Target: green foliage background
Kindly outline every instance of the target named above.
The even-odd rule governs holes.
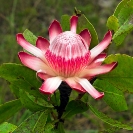
[[[37,36],[42,36],[48,38],[48,28],[50,24],[53,19],[61,20],[61,15],[67,14],[71,16],[74,12],[74,7],[82,11],[94,26],[98,34],[99,40],[101,40],[107,30],[106,23],[108,17],[112,15],[114,10],[116,6],[121,0],[107,0],[109,1],[103,0],[83,0],[85,1],[77,0],[69,0],[65,1],[59,0],[29,0],[25,1],[21,0],[10,0],[6,1],[4,0],[0,0],[0,57],[0,64],[7,62],[15,62],[20,63],[17,55],[18,51],[23,50],[16,42],[15,35],[20,32],[22,33],[25,29],[29,29],[31,31]],[[66,129],[71,130],[83,130],[94,129],[95,131],[93,133],[99,129],[103,130],[106,125],[99,120],[89,111],[88,112],[78,115],[72,119],[69,119],[65,124]],[[115,113],[102,101],[94,102],[99,108],[103,112],[107,114],[116,119],[123,121],[123,118],[129,122],[133,122],[133,118],[131,116],[133,115],[133,111],[129,113],[125,112],[119,113]],[[122,47],[117,48],[112,44],[109,50],[109,53],[119,53],[117,52],[133,55],[133,51],[132,32],[126,39]],[[15,98],[11,93],[7,84],[4,80],[0,79],[0,104]],[[30,111],[21,110],[21,113],[16,114],[14,117],[8,121],[17,125],[21,123],[30,113]],[[132,110],[132,100],[133,96],[128,95],[126,98],[128,102],[130,110]],[[121,130],[120,132],[128,133],[128,131]],[[94,100],[90,98],[91,102]]]

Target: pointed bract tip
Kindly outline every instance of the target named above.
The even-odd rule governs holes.
[[[49,36],[50,42],[52,42],[58,34],[62,33],[62,28],[60,24],[57,20],[54,20],[49,27]]]
[[[74,15],[72,16],[71,16],[70,20],[73,19],[78,19],[78,16]]]
[[[91,40],[91,35],[88,29],[85,29],[81,31],[79,35],[82,37],[87,45],[90,46]]]
[[[58,27],[61,28],[60,24],[60,22],[56,20],[53,20],[49,27],[49,30],[54,27],[57,27],[58,29]],[[60,27],[59,27],[59,26],[60,26]]]
[[[39,88],[40,92],[43,94],[48,95],[50,95],[54,92],[50,92],[44,91],[45,90],[41,88],[43,87]]]
[[[21,56],[22,56],[26,53],[24,51],[20,51],[19,53],[18,51],[18,56],[21,62]]]
[[[76,31],[78,20],[78,16],[72,16],[70,19],[70,28],[72,32],[76,33]]]
[[[111,36],[112,39],[112,32],[109,30],[106,34],[106,35]]]
[[[118,63],[119,62],[114,62],[110,63],[114,65],[113,66],[111,70],[111,71],[117,67]]]
[[[104,92],[101,92],[101,95],[95,98],[97,100],[102,99],[104,96]]]
[[[20,40],[20,39],[24,39],[24,37],[22,33],[18,33],[17,35],[16,33],[16,39],[19,44]]]

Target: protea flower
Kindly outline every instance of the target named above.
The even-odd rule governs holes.
[[[76,29],[78,20],[78,16],[72,16],[70,20],[70,31],[67,31],[63,32],[60,23],[56,20],[54,20],[51,24],[49,28],[49,41],[46,39],[42,37],[38,37],[37,41],[36,42],[36,46],[34,46],[25,40],[25,39],[22,33],[17,34],[17,42],[26,50],[32,54],[29,54],[25,52],[19,52],[19,57],[22,63],[23,64],[31,69],[35,70],[40,78],[44,80],[44,82],[40,88],[40,91],[45,94],[51,94],[56,91],[60,85],[62,81],[64,81],[73,89],[81,93],[85,93],[86,92],[90,94],[93,98],[97,99],[102,98],[104,94],[103,92],[99,92],[91,85],[90,80],[100,74],[104,74],[109,72],[116,67],[117,63],[115,62],[110,63],[112,64],[106,64],[102,65],[102,63],[106,57],[106,53],[102,53],[104,49],[106,49],[108,45],[109,45],[111,41],[112,35],[111,31],[108,31],[102,41],[96,46],[90,50],[89,51],[89,47],[91,40],[91,36],[88,30],[84,29],[80,34],[76,34]]]

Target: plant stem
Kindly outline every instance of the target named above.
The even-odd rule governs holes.
[[[71,93],[72,89],[64,82],[63,81],[59,88],[60,94],[60,106],[56,107],[58,113],[58,117],[59,121],[58,123],[56,123],[55,127],[57,130],[58,126],[59,122],[60,122],[64,123],[64,120],[62,119],[61,118],[63,114],[65,111],[65,109],[69,101],[69,97]]]
[[[68,101],[69,103],[69,97],[71,93],[72,89],[64,82],[63,81],[59,88],[60,94],[60,105],[58,109],[58,119],[60,119],[62,115],[65,110],[65,106],[66,108]]]

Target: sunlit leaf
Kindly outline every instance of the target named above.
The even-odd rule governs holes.
[[[47,119],[48,115],[48,110],[43,111],[45,112],[37,112],[28,117],[25,121],[21,123],[18,127],[13,133],[26,133],[37,132],[37,131],[41,133],[43,133],[45,124],[46,124]]]
[[[10,123],[5,122],[1,124],[0,127],[0,133],[10,133],[16,129],[17,127],[17,126]]]
[[[117,36],[116,37],[116,38],[111,39],[115,42],[116,46],[118,46],[122,44],[122,43],[125,39],[125,37],[129,34],[127,32],[120,34],[122,33],[118,32],[117,33],[121,33]],[[129,32],[129,31],[128,30],[128,32]],[[116,34],[116,35],[117,35],[118,34]]]
[[[108,56],[105,60],[105,63],[118,62],[118,66],[112,71],[106,74],[100,76],[99,78],[107,81],[118,89],[122,91],[122,92],[133,93],[133,73],[132,75],[133,69],[133,58],[127,55],[123,55],[117,54],[116,55],[112,55]]]
[[[119,13],[118,17],[119,23],[121,26],[126,23],[129,22],[130,24],[130,21],[133,17],[133,9],[132,5],[128,5],[122,9],[121,10]]]
[[[122,43],[127,35],[128,34],[133,30],[133,5],[132,7],[133,0],[127,0],[129,1],[123,0],[125,1],[122,1],[118,7],[119,8],[115,11],[114,16],[116,16],[118,20],[119,24],[119,28],[115,33],[113,36],[112,40],[116,43],[117,46],[121,44],[122,44]]]
[[[52,123],[47,123],[45,127],[44,128],[44,133],[56,133],[53,131],[54,125],[53,123]]]
[[[119,30],[117,30],[115,34],[114,34],[112,39],[116,44],[117,46],[121,44],[127,35],[128,34],[133,30],[133,23],[130,23],[130,19],[129,21],[127,21],[121,26],[120,26]]]
[[[117,17],[118,17],[118,15],[122,8],[124,8],[127,3],[129,0],[122,0],[117,6],[115,10],[113,15]]]
[[[91,107],[93,106],[89,104],[90,110],[100,119],[106,123],[107,123],[112,126],[121,128],[129,130],[132,130],[132,127],[126,124],[124,124],[119,121],[113,119],[109,117],[95,108],[93,107]]]
[[[112,30],[116,32],[117,31],[119,27],[119,23],[117,18],[116,17],[112,15],[112,16],[109,17],[107,21],[107,26],[109,30]]]
[[[19,99],[18,100],[14,100],[3,104],[1,105],[0,106],[0,123],[4,122],[5,121],[11,117],[20,110],[22,109],[22,105]]]
[[[118,111],[123,111],[128,109],[124,96],[122,92],[123,91],[121,91],[116,87],[107,81],[105,80],[99,80],[99,79],[95,81],[93,85],[95,86],[95,88],[99,89],[99,90],[104,92],[104,94],[105,94],[103,98],[104,100],[113,110]]]
[[[42,113],[39,117],[33,129],[31,130],[36,133],[37,132],[43,133],[45,128],[46,123],[47,121],[49,110],[46,110],[43,112]]]
[[[30,31],[27,29],[23,32],[23,34],[25,39],[29,42],[34,45],[36,44],[37,37]]]

